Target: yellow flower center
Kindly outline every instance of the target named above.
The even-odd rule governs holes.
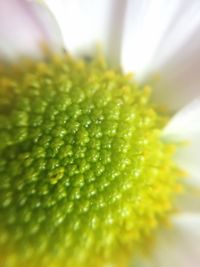
[[[161,135],[166,119],[155,110],[149,100],[149,87],[141,88],[128,77],[119,71],[114,71],[98,61],[85,62],[66,56],[62,57],[53,57],[46,62],[23,61],[18,65],[5,66],[0,71],[0,265],[12,267],[81,267],[126,266],[132,255],[152,233],[152,231],[171,209],[171,202],[177,187],[179,172],[173,161],[174,146],[161,140]]]

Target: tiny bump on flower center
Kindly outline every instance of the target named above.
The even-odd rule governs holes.
[[[96,60],[85,62],[66,55],[62,57],[53,56],[46,62],[23,61],[18,65],[10,65],[0,68],[0,265],[12,267],[61,267],[102,267],[111,264],[115,266],[126,266],[135,250],[151,236],[153,230],[166,216],[172,209],[171,205],[173,198],[177,191],[180,172],[173,161],[174,145],[163,141],[161,135],[166,119],[152,106],[148,87],[141,88],[126,75],[117,70],[110,70],[106,65]]]

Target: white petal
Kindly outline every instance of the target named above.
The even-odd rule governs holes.
[[[200,189],[200,135],[196,135],[191,138],[190,142],[191,143],[186,146],[178,149],[175,159],[178,165],[187,172],[189,177],[184,181],[191,185],[198,186]]]
[[[164,138],[173,140],[178,141],[188,141],[185,145],[180,146],[178,150],[175,158],[179,166],[186,170],[191,178],[186,179],[187,182],[193,184],[200,186],[200,99],[196,99],[191,103],[177,113],[171,120],[166,127],[164,131]]]
[[[177,196],[175,205],[177,210],[180,212],[181,211],[192,213],[196,213],[200,214],[200,188],[198,187],[191,186],[185,185],[185,188],[184,193]]]
[[[119,46],[121,38],[121,22],[123,19],[123,15],[125,7],[125,1],[117,0],[83,0],[85,1],[77,0],[44,0],[56,18],[62,32],[66,48],[71,52],[89,54],[93,51],[96,45],[100,45],[100,48],[111,58],[119,56]]]
[[[168,28],[175,14],[180,1],[177,0],[173,1],[167,1],[163,0],[157,1],[148,0],[134,1],[129,0],[126,13],[124,28],[123,44],[122,49],[122,63],[125,70],[133,71],[137,73],[137,75],[143,75],[148,69],[152,59],[163,37],[165,32]]]
[[[159,74],[160,78],[155,85],[156,90],[155,95],[155,100],[159,101],[162,105],[166,105],[175,110],[183,105],[198,95],[200,95],[200,81],[198,71],[200,67],[200,12],[200,2],[197,0],[186,1],[188,0],[171,0],[167,1],[163,0],[158,1],[148,0],[135,1],[129,0],[125,19],[125,24],[121,58],[125,71],[132,71],[136,73],[136,78],[149,80],[155,74]]]
[[[164,133],[165,136],[172,138],[187,138],[194,134],[200,134],[200,98],[197,98],[178,112],[175,115],[170,121],[166,127]]]
[[[138,261],[136,266],[143,267],[175,267],[173,266],[182,267],[200,267],[200,214],[183,214],[173,218],[172,227],[169,229],[163,229],[163,231],[158,233],[155,240],[155,246],[148,257],[144,257]]]
[[[8,0],[4,1],[0,1],[0,56],[4,58],[11,59],[23,56],[31,55],[32,56],[37,56],[41,54],[41,44],[47,43],[49,47],[55,49],[53,50],[61,49],[61,36],[55,21],[53,17],[44,6],[37,3],[24,0]]]

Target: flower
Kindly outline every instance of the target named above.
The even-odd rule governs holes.
[[[175,1],[171,2],[163,1],[105,1],[55,1],[47,0],[46,4],[50,8],[60,27],[65,47],[70,53],[89,55],[95,43],[99,42],[113,66],[120,63],[125,71],[133,71],[140,82],[147,81],[154,83],[155,92],[154,97],[155,101],[170,108],[174,116],[165,128],[163,137],[172,140],[186,140],[190,142],[190,146],[182,147],[177,152],[176,159],[178,164],[188,171],[190,178],[184,180],[190,184],[185,195],[181,196],[177,204],[179,211],[172,219],[173,227],[167,230],[162,230],[157,235],[156,242],[151,251],[150,256],[134,258],[133,263],[138,259],[137,266],[159,266],[163,267],[173,265],[190,267],[198,266],[200,262],[199,255],[200,221],[198,192],[199,194],[199,133],[200,129],[198,123],[200,112],[200,102],[198,98],[190,103],[188,102],[199,95],[198,88],[199,84],[198,71],[199,62],[198,53],[199,45],[198,34],[199,26],[198,1]],[[48,41],[49,46],[56,51],[62,50],[62,42],[54,20],[41,3],[14,0],[1,3],[0,16],[2,21],[0,31],[1,37],[0,51],[2,56],[12,59],[21,55],[41,56],[41,52],[38,47],[39,42]],[[14,17],[11,23],[7,11],[22,14]],[[12,32],[13,25],[17,25],[18,32]]]

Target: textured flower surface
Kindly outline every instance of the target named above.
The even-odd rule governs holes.
[[[198,69],[200,65],[198,32],[200,31],[199,10],[200,5],[198,1],[151,1],[77,0],[41,1],[9,0],[0,3],[0,52],[1,56],[0,75],[0,267],[31,267],[94,267],[125,266],[142,267],[167,267],[171,266],[196,267],[200,265],[200,209],[199,144],[200,128],[199,124],[200,112],[199,88],[200,84]],[[97,43],[105,55],[105,60],[94,50]],[[130,71],[134,73],[134,77],[126,73]]]

